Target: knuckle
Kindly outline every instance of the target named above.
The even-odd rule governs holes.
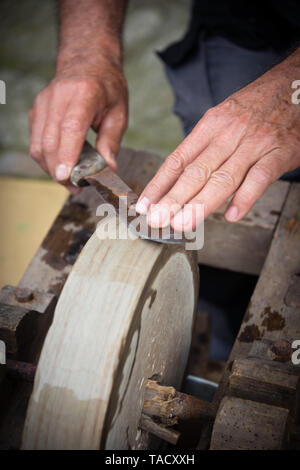
[[[97,86],[97,84],[93,81],[95,80],[87,79],[81,79],[76,83],[78,92],[84,94],[84,95],[92,93],[96,90]]]
[[[211,108],[206,111],[203,117],[199,122],[199,124],[207,126],[207,127],[215,130],[215,132],[224,121],[225,110],[222,108],[223,104],[222,104]]]
[[[101,87],[96,79],[90,77],[90,78],[79,79],[76,84],[76,93],[88,100],[92,100],[96,98],[94,97],[100,96]]]
[[[56,150],[57,144],[57,142],[55,138],[51,136],[47,135],[44,137],[43,138],[42,143],[42,147],[45,153],[52,153]]]
[[[202,181],[206,181],[209,179],[210,175],[210,170],[208,166],[206,164],[202,163],[193,163],[195,164],[188,165],[185,169],[183,175],[184,178],[189,181],[196,182]]]
[[[267,184],[273,181],[274,177],[273,176],[273,172],[272,168],[256,163],[253,167],[251,171],[252,175],[251,175],[256,182],[263,184]]]
[[[237,103],[236,99],[231,96],[224,101],[220,104],[218,105],[220,109],[227,112],[228,111],[232,111],[236,109],[238,104]]]
[[[117,120],[118,120],[123,123],[126,123],[128,118],[127,112],[124,110],[121,111],[120,110],[117,116]]]
[[[79,118],[71,117],[64,119],[61,126],[61,127],[63,131],[66,131],[72,133],[79,133],[82,129],[82,124]]]
[[[79,77],[73,77],[69,78],[62,78],[53,81],[54,94],[59,95],[66,93],[72,94],[75,93],[79,96],[94,97],[99,89],[99,85],[96,79],[91,77],[87,78]]]
[[[31,143],[30,146],[30,154],[33,159],[37,161],[40,161],[42,157],[42,153],[41,148],[38,144],[34,143]]]
[[[273,124],[266,122],[264,124],[257,129],[255,129],[255,136],[257,141],[263,141],[263,143],[268,145],[269,146],[273,146],[273,144],[277,141],[278,137],[278,130]]]
[[[148,188],[149,193],[151,193],[155,194],[159,193],[161,189],[160,185],[156,180],[152,180],[152,181],[153,182],[149,183]]]
[[[176,174],[180,174],[183,171],[184,167],[184,160],[185,160],[184,156],[181,152],[177,151],[175,151],[166,159],[165,164],[165,168],[169,173],[169,171]]]
[[[34,102],[32,108],[35,108],[40,106],[44,100],[44,91],[41,91],[36,97],[34,100]]]
[[[210,180],[212,183],[222,187],[231,188],[235,187],[236,185],[235,179],[232,173],[227,171],[228,170],[217,170],[212,173]]]
[[[122,110],[118,112],[115,117],[114,122],[117,125],[124,131],[127,127],[128,123],[128,115],[126,111],[124,111]]]
[[[252,192],[250,188],[248,189],[244,189],[240,191],[238,195],[239,205],[244,208],[247,208],[252,206],[255,201],[255,197],[253,191]]]
[[[114,90],[114,94],[117,90],[118,94],[124,95],[126,97],[128,91],[127,88],[127,83],[125,78],[122,74],[116,73],[112,73],[110,76],[109,84],[107,81],[106,84],[111,91]]]
[[[176,195],[172,195],[170,193],[164,200],[164,204],[166,204],[173,212],[177,212],[178,209],[180,209],[181,205],[178,199],[177,199]]]
[[[213,119],[215,118],[217,113],[218,113],[218,111],[217,107],[213,107],[209,109],[205,112],[205,113],[203,117],[204,119],[208,120]]]

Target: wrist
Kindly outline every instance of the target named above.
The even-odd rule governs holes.
[[[95,44],[86,46],[81,44],[76,47],[73,46],[69,47],[67,43],[60,46],[56,64],[56,74],[61,74],[68,70],[78,71],[78,73],[90,73],[94,75],[100,74],[104,66],[111,66],[118,68],[122,71],[122,50],[120,41],[115,38],[111,39],[106,36],[105,39],[97,41]]]

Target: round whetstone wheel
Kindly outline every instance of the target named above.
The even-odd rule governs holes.
[[[180,387],[188,356],[193,326],[198,287],[198,276],[197,265],[192,253],[181,248],[142,240],[100,240],[95,233],[87,243],[74,266],[59,299],[52,324],[45,341],[38,366],[33,391],[28,408],[23,437],[23,449],[147,449],[150,444],[150,436],[139,428],[145,384],[148,378],[154,377],[165,384]]]

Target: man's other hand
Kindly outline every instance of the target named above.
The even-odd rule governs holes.
[[[137,206],[137,212],[147,213],[148,224],[154,227],[165,226],[171,222],[171,226],[177,231],[192,231],[201,221],[198,215],[203,213],[195,209],[198,204],[204,204],[204,219],[233,195],[224,215],[229,222],[235,222],[244,217],[268,186],[286,172],[300,167],[300,106],[293,104],[291,99],[293,91],[291,87],[293,80],[300,77],[300,49],[294,54],[251,84],[231,96],[222,103],[208,111],[191,132],[166,160],[140,196]]]

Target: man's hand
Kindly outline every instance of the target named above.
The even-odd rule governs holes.
[[[112,169],[116,170],[116,162],[115,158],[118,153],[122,136],[127,126],[127,88],[125,80],[119,68],[105,60],[99,68],[97,73],[83,71],[84,66],[72,68],[57,75],[53,81],[37,97],[29,114],[31,139],[30,148],[30,154],[41,166],[48,173],[59,182],[66,182],[69,177],[71,170],[77,161],[88,130],[91,126],[97,133],[96,149],[106,160]],[[69,189],[72,190],[72,185],[68,184]]]
[[[29,114],[29,122],[31,138],[30,147],[30,154],[41,166],[48,173],[59,182],[66,185],[71,192],[77,191],[68,181],[72,168],[76,164],[89,128],[92,127],[97,133],[96,147],[112,169],[116,170],[116,158],[124,131],[127,127],[128,109],[127,85],[122,70],[121,34],[126,5],[126,0],[60,0],[60,44],[55,77],[49,85],[39,93]]]
[[[198,204],[204,204],[204,219],[234,194],[225,215],[227,221],[234,222],[243,218],[269,185],[284,173],[300,166],[300,107],[291,103],[291,83],[300,76],[300,48],[295,53],[251,84],[234,94],[219,105],[208,111],[191,132],[165,161],[155,176],[142,193],[137,204],[137,212],[146,213],[149,225],[156,227],[170,225],[176,230],[192,231],[200,222],[198,213],[195,209]]]

